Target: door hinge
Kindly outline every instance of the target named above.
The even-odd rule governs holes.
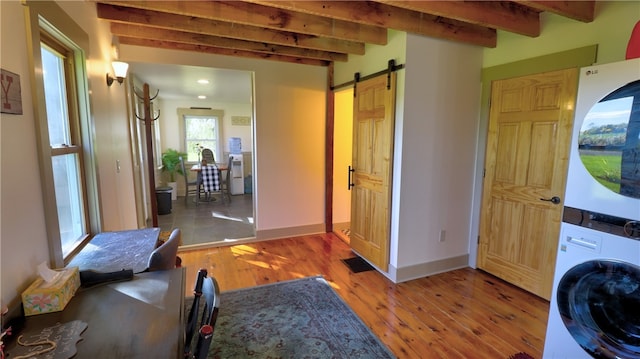
[[[477,244],[480,244],[480,237],[478,234],[477,239]]]
[[[485,178],[486,173],[486,169],[483,168],[482,178]]]

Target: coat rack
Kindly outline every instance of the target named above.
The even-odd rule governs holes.
[[[153,157],[152,129],[151,126],[155,120],[159,119],[159,114],[153,119],[151,112],[151,101],[157,97],[159,90],[157,91],[155,95],[151,98],[149,94],[149,86],[146,82],[143,86],[143,95],[142,97],[134,90],[135,96],[143,100],[144,113],[144,117],[139,117],[136,113],[136,117],[144,122],[145,126],[145,131],[147,155],[147,161],[149,184],[149,191],[151,206],[151,211],[153,227],[158,227],[157,199],[155,193],[155,171]]]

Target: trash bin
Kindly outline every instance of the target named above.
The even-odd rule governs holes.
[[[171,213],[172,202],[171,198],[172,194],[172,187],[157,187],[156,190],[157,205],[157,209],[158,215],[163,215]]]

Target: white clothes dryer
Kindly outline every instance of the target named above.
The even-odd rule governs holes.
[[[626,235],[625,231],[635,238],[638,234],[637,222],[629,222],[616,217],[606,216],[597,213],[565,207],[557,258],[555,275],[546,336],[543,358],[579,359],[584,358],[640,358],[640,241]]]

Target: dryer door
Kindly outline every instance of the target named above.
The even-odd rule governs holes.
[[[578,265],[567,271],[558,284],[557,303],[562,320],[570,333],[579,345],[594,358],[640,358],[640,267],[626,262],[611,260],[591,260]]]

